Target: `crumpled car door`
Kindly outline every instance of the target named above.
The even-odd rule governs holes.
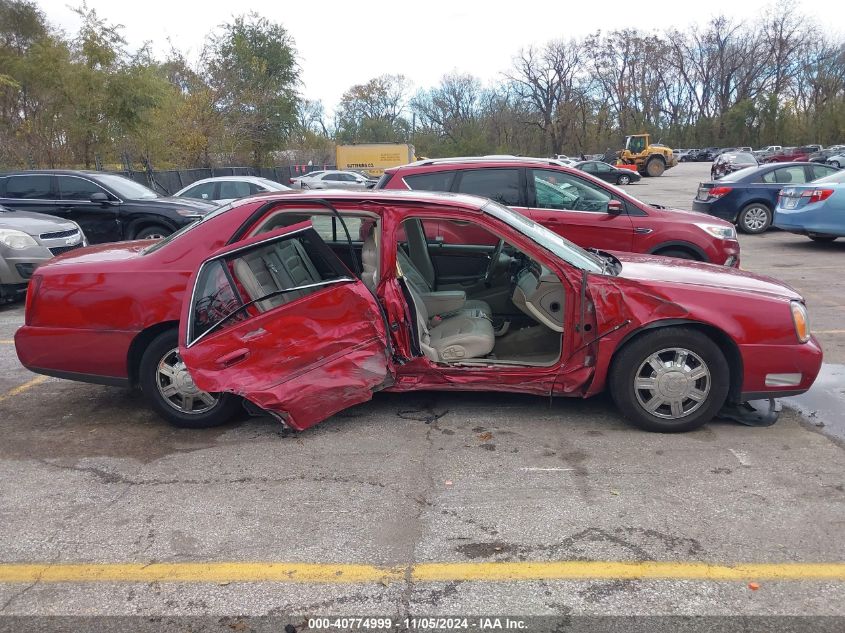
[[[232,244],[203,262],[193,276],[184,302],[180,324],[179,352],[197,386],[207,392],[232,392],[275,415],[295,430],[303,430],[348,407],[369,400],[374,392],[394,383],[387,331],[375,297],[342,263],[308,223],[301,223]]]

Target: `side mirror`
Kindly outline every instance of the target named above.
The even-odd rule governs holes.
[[[625,208],[624,203],[618,200],[613,199],[608,202],[607,208],[607,212],[612,215],[618,215],[624,212]]]
[[[91,195],[89,199],[91,202],[104,204],[109,202],[109,197],[106,193],[100,192],[96,192]]]

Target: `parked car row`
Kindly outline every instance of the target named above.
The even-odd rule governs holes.
[[[89,221],[99,242],[110,241],[96,220],[111,225],[114,239],[137,239],[75,250],[32,271],[24,326],[15,335],[20,362],[36,373],[110,385],[140,386],[152,407],[173,424],[194,428],[222,424],[248,403],[300,431],[382,389],[486,389],[586,397],[607,388],[630,421],[651,431],[684,431],[703,425],[727,405],[807,391],[820,369],[821,351],[809,332],[803,299],[783,284],[738,270],[741,250],[731,221],[641,202],[614,184],[622,174],[595,160],[566,165],[557,160],[490,156],[419,161],[387,170],[374,189],[353,191],[315,184],[316,191],[256,191],[218,207],[213,202],[229,191],[222,182],[198,183],[169,200],[142,187],[128,192],[101,174],[42,172],[8,175],[1,191],[12,204],[37,203],[67,213],[67,230]],[[142,218],[164,225],[175,213],[183,227],[153,242]],[[66,203],[70,176],[89,182],[77,205]],[[156,207],[145,215],[134,206],[139,199]],[[753,327],[765,315],[768,328]],[[720,185],[747,169],[725,175]],[[833,169],[808,162],[806,169]]]
[[[808,162],[766,164],[756,167],[752,166],[729,173],[718,180],[714,179],[700,184],[692,206],[694,210],[723,219],[735,224],[741,231],[751,234],[763,233],[772,226],[779,197],[786,186],[822,182],[828,178],[842,174],[832,166]]]

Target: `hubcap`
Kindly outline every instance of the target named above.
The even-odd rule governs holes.
[[[634,381],[634,388],[638,402],[647,411],[657,417],[665,419],[679,419],[689,415],[701,407],[706,400],[711,388],[711,377],[708,367],[700,356],[689,350],[681,348],[668,348],[650,355],[638,368]]]
[[[624,176],[620,177],[620,184],[628,184],[629,182],[629,178],[628,178]]]
[[[744,220],[746,227],[753,231],[761,230],[766,225],[768,218],[768,214],[763,208],[756,207],[749,210],[745,213]]]
[[[194,383],[184,363],[178,353],[176,348],[166,353],[159,363],[157,371],[156,385],[161,395],[168,404],[181,413],[194,414],[199,414],[207,412],[215,406],[218,400],[217,396],[199,390]]]

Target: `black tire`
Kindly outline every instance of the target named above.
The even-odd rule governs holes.
[[[653,157],[647,160],[645,167],[645,175],[652,177],[659,177],[665,172],[666,166],[662,157]]]
[[[626,185],[630,184],[631,180],[630,176],[626,175],[623,174],[618,177],[616,183],[618,185]]]
[[[696,261],[701,261],[700,258],[691,252],[686,250],[670,248],[668,249],[664,249],[654,253],[656,255]]]
[[[151,407],[162,417],[175,427],[198,429],[218,426],[229,421],[240,408],[240,400],[232,394],[211,394],[216,401],[210,408],[191,413],[179,409],[176,404],[167,399],[159,388],[159,367],[178,347],[178,332],[174,328],[164,332],[155,338],[144,351],[139,368],[139,382],[143,392]]]
[[[684,327],[668,327],[644,333],[627,344],[616,355],[610,368],[609,387],[614,401],[623,415],[635,425],[647,431],[668,433],[690,431],[707,423],[719,412],[726,400],[730,383],[730,369],[725,357],[715,342],[698,330]],[[681,416],[674,416],[669,404],[656,407],[656,413],[649,412],[641,401],[648,397],[651,403],[654,396],[659,399],[664,397],[656,388],[686,390],[685,385],[691,385],[692,393],[701,398],[700,402],[690,397],[680,403]],[[651,365],[646,366],[648,358],[664,349],[664,356],[674,354],[673,349],[685,350],[688,354],[682,366],[667,366],[663,378],[650,378],[642,374],[650,371],[656,374]],[[653,380],[656,389],[652,393],[646,388],[637,389],[634,382],[638,380],[643,381]],[[691,381],[687,374],[694,376],[702,365],[708,376]],[[679,386],[679,373],[684,380]],[[692,365],[687,373],[687,364]],[[699,404],[684,404],[688,401]],[[668,414],[665,405],[670,407]]]
[[[139,229],[135,234],[134,239],[138,240],[151,239],[159,239],[168,236],[174,232],[173,230],[162,225],[149,225]]]
[[[837,236],[809,235],[811,236],[807,236],[812,240],[816,242],[823,243],[830,243],[837,239]]]
[[[750,234],[762,234],[770,228],[772,220],[772,210],[764,204],[760,203],[751,203],[742,209],[737,218],[737,226],[743,233]]]

